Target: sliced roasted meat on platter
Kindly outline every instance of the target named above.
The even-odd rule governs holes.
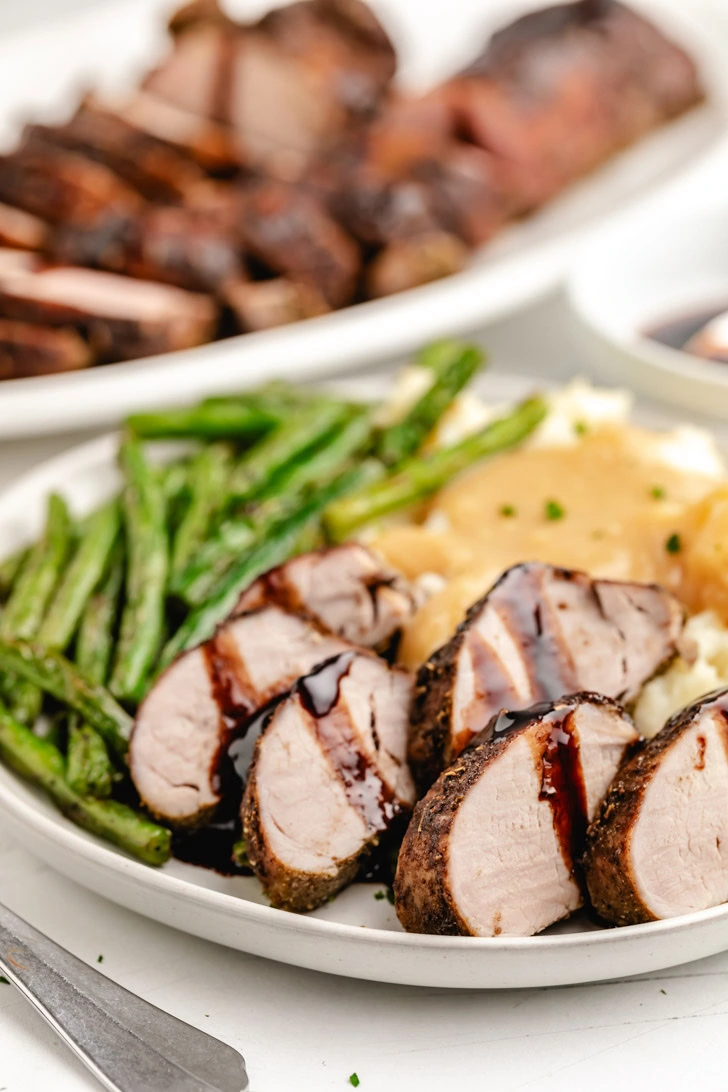
[[[210,298],[167,285],[124,277],[109,273],[68,266],[46,268],[28,261],[31,256],[20,252],[3,251],[0,257],[0,315],[21,321],[52,326],[76,326],[86,333],[96,360],[127,359],[200,344],[209,339],[217,321],[217,308]]]
[[[325,628],[353,643],[368,647],[383,647],[396,638],[402,626],[409,621],[418,605],[418,595],[406,579],[363,545],[351,543],[301,555],[264,574],[243,593],[234,614],[273,603],[294,613],[299,612],[314,619]]]
[[[728,901],[728,691],[722,689],[705,696],[675,716],[616,776],[599,814],[588,832],[584,868],[590,898],[598,914],[611,924],[626,925],[692,913]]]
[[[193,826],[209,819],[222,799],[228,746],[240,735],[262,707],[284,694],[299,678],[324,661],[348,649],[350,645],[306,620],[273,606],[247,612],[221,626],[211,640],[179,657],[160,677],[139,709],[130,744],[130,771],[138,793],[151,812],[174,826]]]
[[[16,207],[0,203],[0,246],[33,251],[42,249],[46,244],[48,237],[48,226],[46,222],[39,218]]]
[[[93,361],[91,351],[79,334],[72,329],[57,329],[0,319],[0,379],[17,378],[70,371],[85,367]]]
[[[412,932],[481,936],[530,936],[579,909],[584,899],[577,874],[587,825],[595,813],[628,748],[639,737],[630,719],[617,702],[588,692],[516,713],[501,713],[451,767],[446,770],[417,805],[400,852],[395,884],[395,903],[399,919]]]
[[[568,184],[655,126],[679,114],[701,100],[703,93],[694,63],[685,52],[640,15],[614,0],[560,4],[530,13],[495,34],[479,57],[461,74],[438,91],[455,111],[461,133],[494,155],[506,171],[508,192],[517,209],[536,208]]]
[[[245,332],[259,331],[326,314],[331,309],[322,295],[314,286],[285,277],[281,277],[260,281],[251,281],[241,277],[228,282],[224,287],[223,298],[232,310],[241,330]]]
[[[452,639],[432,656],[418,672],[409,751],[410,762],[419,785],[424,791],[500,709],[523,709],[538,701],[549,700],[582,690],[591,690],[625,702],[634,699],[645,682],[675,655],[683,623],[683,611],[677,600],[659,586],[591,579],[586,574],[528,562],[507,570],[487,595],[473,605]]]
[[[363,859],[400,814],[407,813],[414,803],[414,788],[406,762],[406,744],[411,687],[411,676],[368,652],[348,650],[299,681],[290,696],[275,708],[255,748],[243,801],[242,826],[249,861],[273,905],[298,912],[314,909],[353,880]]]

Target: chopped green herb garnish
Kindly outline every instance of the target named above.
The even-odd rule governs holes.
[[[655,485],[650,489],[650,495],[655,499],[660,500],[665,498],[666,492],[663,486]]]
[[[104,959],[104,958],[103,954],[99,954],[98,958],[97,959],[97,963],[99,964],[103,963]]]
[[[545,502],[545,515],[548,520],[556,521],[562,519],[565,514],[565,510],[556,500],[550,499]]]
[[[499,514],[504,517],[514,517],[517,513],[516,509],[513,505],[507,504],[503,504],[499,510]]]
[[[574,432],[577,436],[581,436],[585,435],[588,431],[588,426],[585,422],[581,420],[574,421],[573,428]]]
[[[8,979],[4,976],[0,975],[0,984],[6,985],[10,985],[10,983]]]
[[[666,990],[661,988],[660,990],[661,994],[666,995]]]
[[[385,892],[381,890],[377,890],[374,894],[374,898],[379,901],[384,900],[386,896]]]
[[[357,1087],[360,1085],[360,1081],[356,1073],[352,1073],[349,1078],[349,1082],[353,1087]]]
[[[387,899],[391,905],[395,905],[395,899],[394,892],[392,887],[388,887],[386,893]]]
[[[668,553],[675,554],[680,551],[682,546],[680,537],[678,533],[674,533],[666,540],[665,547]]]

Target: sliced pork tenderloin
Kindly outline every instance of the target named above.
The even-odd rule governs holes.
[[[55,326],[76,326],[86,333],[94,353],[101,361],[119,361],[199,345],[211,339],[216,328],[217,308],[210,298],[165,285],[72,266],[15,268],[11,261],[5,270],[0,259],[0,315],[20,321]]]
[[[193,827],[210,819],[224,796],[228,746],[243,732],[261,708],[286,692],[299,677],[311,671],[316,665],[348,649],[349,645],[305,620],[272,606],[246,613],[223,625],[210,641],[181,655],[160,677],[138,710],[130,745],[130,773],[141,798],[152,813],[173,826]]]
[[[481,936],[530,936],[579,909],[583,901],[578,872],[587,824],[594,815],[627,750],[639,738],[630,718],[615,701],[588,693],[533,707],[521,713],[500,713],[453,765],[444,771],[416,807],[401,848],[394,887],[397,915],[408,932]]]
[[[248,859],[274,906],[301,913],[316,908],[353,880],[363,859],[399,815],[409,811],[414,802],[414,789],[405,758],[411,680],[408,674],[363,651],[349,650],[298,682],[291,695],[275,709],[256,745],[243,801],[242,824]]]
[[[316,620],[318,624],[352,643],[373,648],[383,648],[396,639],[402,627],[413,615],[419,604],[419,598],[415,590],[402,575],[363,545],[352,543],[303,554],[271,570],[256,580],[242,595],[233,614],[273,603],[294,613],[301,613]]]
[[[264,330],[328,313],[331,309],[322,295],[313,285],[299,282],[286,277],[281,277],[260,281],[252,281],[239,277],[225,284],[222,294],[225,301],[232,310],[242,332],[251,332]]]
[[[588,832],[584,869],[589,894],[595,909],[604,920],[621,926],[693,913],[728,901],[728,690],[722,689],[707,695],[677,714],[616,776],[600,812]]]
[[[369,265],[366,279],[368,296],[375,298],[382,297],[423,285],[460,271],[465,267],[470,253],[464,243],[455,236],[446,232],[432,232],[424,235],[393,241],[378,254]]]
[[[635,698],[646,681],[675,656],[683,624],[683,611],[676,599],[659,586],[591,579],[585,574],[533,562],[509,568],[489,592],[471,607],[452,639],[433,654],[418,672],[409,753],[414,773],[423,792],[500,709],[520,709],[542,700],[550,700],[582,690],[591,690],[628,703]]]
[[[266,266],[276,272],[313,286],[332,307],[342,306],[353,298],[362,259],[358,247],[340,226],[329,216],[320,203],[295,187],[276,182],[255,182],[246,186],[240,225],[242,239],[248,251]]]
[[[71,371],[89,366],[94,361],[90,348],[75,330],[63,329],[50,329],[30,324],[0,319],[0,379],[12,379]]]
[[[41,250],[46,244],[48,236],[48,226],[46,222],[39,218],[18,208],[0,203],[0,246],[21,249],[31,251]]]

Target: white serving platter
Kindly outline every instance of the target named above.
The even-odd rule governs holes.
[[[0,822],[24,847],[76,882],[127,908],[188,933],[237,949],[286,963],[350,977],[403,984],[456,988],[520,988],[600,981],[653,971],[704,957],[728,948],[728,905],[670,920],[618,929],[598,929],[582,914],[539,937],[482,939],[404,934],[387,899],[373,897],[382,888],[373,884],[355,884],[314,914],[299,916],[269,907],[254,878],[230,878],[173,860],[159,870],[144,865],[76,827],[60,815],[44,796],[0,765]],[[25,476],[0,497],[0,536],[4,554],[39,532],[46,494],[53,489],[62,491],[79,515],[99,502],[119,484],[115,461],[117,436],[109,435],[56,457]],[[481,390],[494,404],[518,398],[538,384],[532,378],[486,376]],[[676,418],[653,412],[641,420],[658,428],[673,425]],[[347,386],[358,397],[377,392],[370,384]]]
[[[0,384],[0,438],[113,424],[134,409],[190,400],[201,394],[234,389],[276,375],[300,379],[358,369],[374,361],[406,353],[435,336],[467,332],[512,311],[560,282],[580,243],[593,231],[618,222],[626,207],[643,207],[658,195],[687,199],[714,158],[728,157],[728,11],[723,0],[633,0],[636,6],[675,36],[698,60],[710,91],[710,103],[654,133],[575,186],[533,218],[511,228],[475,255],[468,270],[434,284],[273,331],[239,337],[201,348],[60,376],[7,381]],[[7,37],[0,44],[0,144],[11,145],[24,119],[61,119],[72,109],[81,89],[91,85],[111,90],[128,86],[164,49],[164,17],[171,0],[116,0],[35,30]],[[416,0],[371,0],[398,42],[403,86],[429,86],[467,60],[491,30],[538,4],[538,0]],[[251,16],[270,4],[262,0],[236,0],[235,11]]]

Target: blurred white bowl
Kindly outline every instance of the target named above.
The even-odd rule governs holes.
[[[583,248],[570,273],[567,284],[568,299],[580,322],[586,347],[609,377],[653,397],[699,412],[722,416],[728,413],[728,364],[706,360],[648,338],[646,330],[696,314],[728,310],[728,204],[682,212],[665,209],[623,221],[617,229],[604,233]]]

